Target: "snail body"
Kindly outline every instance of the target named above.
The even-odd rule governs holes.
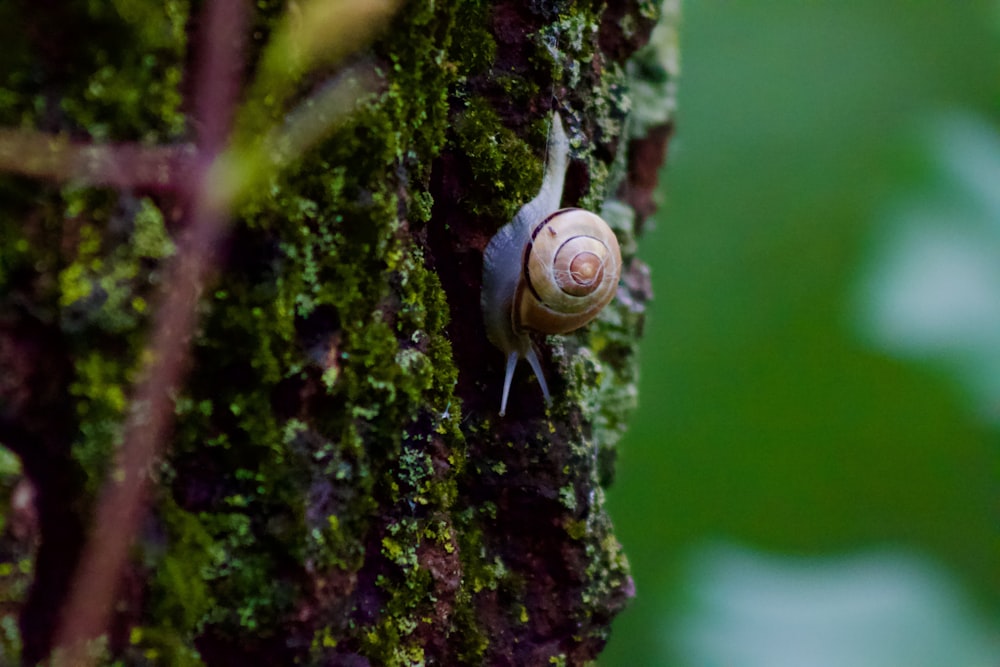
[[[539,382],[546,402],[551,400],[536,348],[528,333],[532,331],[548,334],[568,333],[587,324],[611,301],[617,290],[621,266],[620,250],[614,233],[599,216],[579,208],[559,209],[569,157],[569,143],[558,113],[554,113],[548,139],[546,167],[539,193],[521,208],[512,220],[498,231],[485,250],[481,305],[489,340],[507,355],[507,359],[500,414],[504,416],[514,371],[520,358],[527,359]]]

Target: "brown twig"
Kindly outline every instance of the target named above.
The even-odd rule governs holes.
[[[176,189],[184,180],[181,175],[192,173],[196,158],[195,148],[191,145],[147,146],[133,143],[101,144],[74,142],[63,136],[28,130],[0,128],[0,170],[55,181],[78,181],[92,185],[101,185],[122,188],[144,188],[152,190]]]

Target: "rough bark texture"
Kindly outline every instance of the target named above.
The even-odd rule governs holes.
[[[607,639],[610,621],[633,593],[627,565],[603,505],[603,488],[612,478],[615,445],[636,399],[636,348],[649,291],[646,269],[635,257],[635,233],[652,210],[651,196],[671,125],[675,6],[668,2],[655,44],[646,46],[662,8],[652,2],[414,0],[404,5],[366,56],[378,65],[383,87],[356,114],[234,212],[230,241],[220,252],[218,279],[203,289],[190,373],[176,403],[176,422],[105,642],[105,662],[129,665],[576,665],[594,659]],[[148,305],[185,223],[185,208],[164,192],[56,185],[9,174],[0,178],[0,484],[5,511],[0,550],[0,663],[34,664],[48,653],[95,499],[115,447],[148,334]],[[79,140],[175,143],[190,139],[191,40],[197,8],[185,0],[26,1],[0,4],[0,125],[62,133]],[[574,147],[563,203],[603,211],[621,239],[626,266],[620,296],[595,323],[575,335],[537,340],[556,399],[547,410],[533,376],[519,368],[506,418],[497,418],[504,358],[486,339],[478,307],[484,246],[539,185],[549,110],[561,111]],[[256,2],[245,81],[284,3]],[[302,82],[303,93],[322,84],[327,71]]]

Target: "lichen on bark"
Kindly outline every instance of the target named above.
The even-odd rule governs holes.
[[[519,665],[581,664],[594,659],[607,639],[610,621],[633,592],[627,564],[604,508],[602,487],[612,478],[615,445],[635,404],[636,346],[649,293],[643,265],[634,257],[651,167],[628,158],[669,132],[669,114],[629,135],[636,77],[669,88],[677,73],[647,52],[641,69],[629,63],[661,15],[656,3],[425,1],[406,2],[364,56],[376,65],[382,86],[324,140],[238,205],[214,282],[203,285],[189,375],[175,400],[175,424],[104,644],[106,664]],[[34,664],[50,651],[57,615],[87,531],[90,511],[116,447],[148,332],[148,306],[187,214],[171,193],[47,184],[15,175],[0,181],[0,440],[17,458],[0,459],[4,525],[0,545],[0,659]],[[94,141],[181,142],[190,139],[191,32],[198,12],[185,0],[78,2],[4,5],[0,122]],[[532,378],[519,376],[506,419],[497,416],[503,357],[487,342],[478,309],[483,250],[490,237],[539,186],[549,112],[562,112],[574,147],[563,203],[603,209],[625,248],[626,273],[618,301],[582,333],[539,341],[557,400],[547,410]],[[257,2],[246,80],[284,4]],[[305,95],[336,72],[314,72],[296,83]]]

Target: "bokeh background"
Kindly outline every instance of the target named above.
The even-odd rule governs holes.
[[[653,269],[655,293],[642,352],[641,406],[621,447],[609,505],[636,579],[637,599],[617,620],[601,666],[755,667],[772,666],[1000,666],[1000,2],[988,1],[854,0],[683,0],[678,128],[663,177],[663,206],[640,252]]]

